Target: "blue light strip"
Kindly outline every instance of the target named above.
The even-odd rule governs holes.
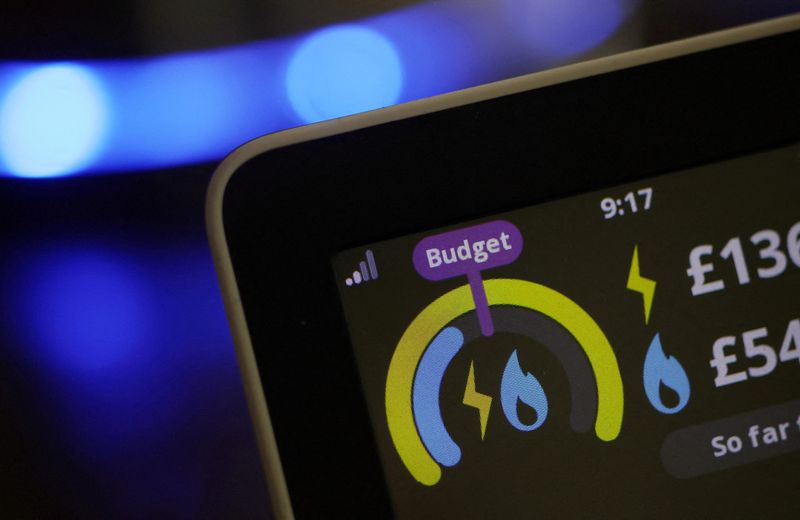
[[[61,63],[0,62],[0,174],[24,177],[49,177],[92,172],[117,172],[170,167],[217,160],[247,140],[278,130],[430,96],[506,77],[521,62],[525,72],[570,58],[602,42],[616,30],[631,10],[628,0],[597,2],[586,0],[499,0],[495,2],[463,2],[455,0],[419,5],[360,21],[356,24],[330,27],[307,34],[220,49],[149,58]],[[497,63],[509,64],[499,71]]]

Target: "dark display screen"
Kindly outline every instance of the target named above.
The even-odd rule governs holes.
[[[350,332],[395,514],[401,518],[574,517],[777,516],[796,509],[800,463],[800,147],[793,146],[572,197],[342,252],[333,260]]]

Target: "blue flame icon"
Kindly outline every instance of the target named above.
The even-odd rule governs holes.
[[[501,405],[507,419],[512,426],[521,431],[531,431],[540,427],[544,422],[548,413],[548,403],[546,395],[538,379],[530,373],[525,373],[520,366],[516,350],[510,355],[503,373],[501,384]],[[519,418],[517,408],[518,400],[533,408],[536,413],[536,421],[532,424],[525,424]]]
[[[690,384],[687,374],[678,360],[672,356],[667,357],[664,353],[661,343],[659,334],[656,334],[651,343],[645,359],[643,374],[645,392],[650,402],[655,409],[664,414],[674,414],[681,411],[689,401],[690,393]],[[661,383],[678,394],[679,402],[675,406],[667,407],[661,402],[660,387]]]

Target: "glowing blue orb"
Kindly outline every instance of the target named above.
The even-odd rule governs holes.
[[[31,343],[52,367],[70,372],[102,372],[122,364],[151,340],[153,335],[153,299],[147,288],[147,280],[143,278],[136,263],[126,256],[98,248],[66,246],[62,248],[48,250],[30,259],[22,275],[25,290],[21,317],[30,335]]]
[[[102,88],[87,69],[72,64],[55,64],[41,67],[23,77],[10,90],[0,106],[0,156],[7,170],[15,175],[23,177],[45,177],[65,175],[80,169],[88,164],[99,150],[106,132],[108,116],[106,103]]]
[[[633,7],[635,0],[504,0],[506,9],[522,38],[533,51],[552,59],[564,59],[590,50],[608,38],[617,30]]]
[[[397,51],[391,42],[374,30],[357,26],[339,26],[317,32],[302,43],[293,56],[287,71],[286,86],[291,105],[303,121],[309,123],[348,115],[391,105],[397,102],[403,85],[403,67]]]

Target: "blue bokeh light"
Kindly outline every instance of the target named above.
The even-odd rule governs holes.
[[[465,11],[462,6],[463,2],[433,2],[409,7],[377,16],[369,21],[369,26],[391,42],[402,63],[403,84],[398,102],[404,102],[445,93],[495,79],[496,65],[479,50],[484,43],[477,35],[479,25],[469,11]],[[498,39],[495,33],[491,38]]]
[[[70,499],[69,506],[94,513],[98,495],[102,498],[95,514],[109,518],[131,509],[146,517],[264,516],[266,500],[237,365],[208,246],[202,232],[178,238],[173,234],[119,232],[115,231],[86,234],[42,232],[6,251],[0,263],[0,303],[9,316],[2,335],[7,339],[4,361],[23,383],[9,383],[20,395],[10,397],[32,412],[23,418],[18,432],[35,432],[30,441],[34,448],[39,439],[47,445],[31,454],[30,468],[42,467],[56,477],[79,478],[78,482],[63,482]],[[239,476],[234,494],[230,494],[231,475]],[[91,490],[79,482],[83,475],[92,481]],[[236,496],[246,504],[238,508]]]
[[[200,414],[228,414],[232,396],[240,396],[239,378],[226,319],[207,246],[203,238],[177,244],[137,240],[126,241],[65,236],[40,240],[40,245],[12,252],[3,279],[12,281],[3,287],[2,297],[6,308],[15,309],[15,320],[8,325],[17,338],[18,348],[11,358],[23,359],[43,381],[43,403],[72,451],[89,457],[126,458],[120,449],[147,445],[164,437],[164,432],[182,429]]]
[[[146,282],[136,263],[129,258],[106,248],[87,246],[60,245],[40,252],[29,258],[21,275],[21,316],[31,347],[40,353],[42,359],[59,371],[84,374],[114,371],[115,367],[124,366],[139,345],[146,344],[154,339],[154,303]]]
[[[592,49],[610,37],[622,24],[633,7],[635,0],[503,0],[507,17],[521,39],[533,53],[555,61],[569,58]]]
[[[108,112],[103,88],[91,71],[84,67],[72,64],[55,64],[36,67],[17,81],[3,98],[0,108],[0,155],[6,169],[17,176],[28,177],[47,177],[65,175],[80,169],[95,157],[103,143],[108,124]]]
[[[295,125],[297,121],[288,116],[282,106],[287,104],[281,92],[280,80],[276,75],[275,65],[285,53],[286,43],[262,42],[256,44],[211,51],[183,53],[128,62],[98,63],[94,67],[101,71],[112,92],[112,104],[116,117],[116,123],[109,137],[109,150],[92,165],[94,169],[111,170],[123,165],[127,169],[147,169],[217,160],[244,142],[269,131]]]
[[[286,88],[292,106],[304,122],[310,123],[344,116],[392,105],[398,101],[403,84],[403,65],[393,44],[377,31],[364,27],[351,25],[328,28],[312,35],[302,43],[293,55],[286,74]]]

